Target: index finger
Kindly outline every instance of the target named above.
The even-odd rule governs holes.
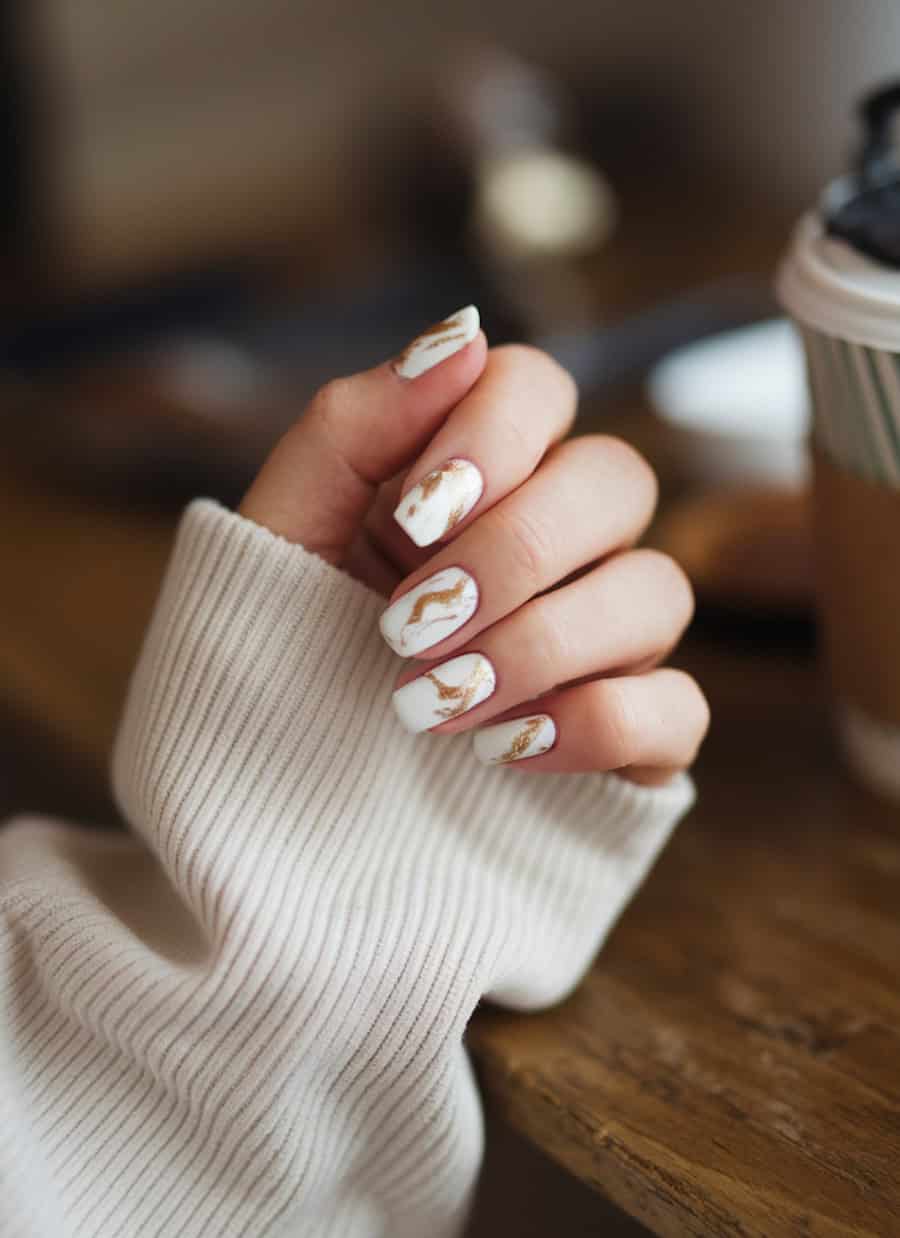
[[[432,438],[404,482],[394,519],[417,546],[426,546],[460,532],[469,521],[519,486],[536,468],[549,447],[565,435],[573,423],[577,402],[577,389],[571,376],[549,356],[528,346],[512,345],[491,349],[483,373]]]

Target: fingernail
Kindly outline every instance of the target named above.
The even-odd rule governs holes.
[[[393,703],[401,723],[410,732],[419,733],[464,713],[488,698],[496,687],[496,677],[493,666],[487,658],[477,652],[458,656],[445,662],[401,687],[393,693]]]
[[[429,327],[411,341],[393,363],[394,370],[402,378],[412,380],[459,351],[474,339],[478,332],[480,324],[479,312],[476,306],[470,305],[459,310],[448,318]]]
[[[473,615],[478,603],[478,587],[473,577],[458,567],[451,567],[435,574],[420,583],[397,600],[382,613],[380,620],[380,629],[385,640],[394,651],[402,656],[412,656],[439,642],[462,626]]]
[[[485,764],[509,763],[539,755],[551,748],[556,738],[556,727],[551,717],[543,714],[520,718],[480,729],[473,736],[473,747],[476,757]]]
[[[439,468],[432,471],[416,486],[406,494],[394,512],[394,518],[415,544],[421,547],[429,545],[445,535],[471,511],[483,492],[483,478],[479,469],[469,461],[461,459],[451,459]]]

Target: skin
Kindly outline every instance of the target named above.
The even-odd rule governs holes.
[[[495,693],[476,708],[431,730],[430,735],[449,734],[535,713],[549,713],[557,724],[557,741],[548,752],[510,766],[530,772],[612,771],[641,784],[660,784],[691,764],[708,728],[709,711],[701,690],[688,675],[662,665],[690,621],[694,605],[690,585],[677,563],[660,553],[634,547],[652,517],[656,501],[656,479],[646,462],[624,442],[597,434],[565,439],[574,418],[577,392],[569,375],[547,356],[529,347],[509,346],[489,350],[482,333],[470,345],[412,381],[400,379],[389,364],[325,385],[275,448],[240,505],[241,514],[324,558],[392,600],[446,566],[461,566],[479,583],[479,605],[467,624],[422,654],[398,679],[398,686],[439,666],[448,656],[477,651],[489,657],[498,675]],[[484,492],[472,511],[440,543],[417,549],[392,516],[401,496],[452,457],[475,462],[484,476]]]

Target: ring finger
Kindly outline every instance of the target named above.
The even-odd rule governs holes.
[[[653,550],[635,550],[620,554],[572,583],[537,597],[479,635],[477,643],[465,646],[450,658],[402,673],[392,699],[401,721],[409,731],[437,730],[449,734],[484,723],[490,718],[574,680],[620,672],[636,665],[660,660],[677,642],[693,612],[692,592],[683,572],[671,559]]]

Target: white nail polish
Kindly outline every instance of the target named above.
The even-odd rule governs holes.
[[[410,732],[419,733],[457,716],[473,708],[491,695],[496,685],[496,678],[492,663],[481,654],[472,653],[458,656],[445,662],[401,687],[393,693],[393,703],[401,723]]]
[[[473,747],[476,757],[485,764],[502,764],[537,756],[551,748],[556,738],[556,728],[552,718],[547,715],[535,715],[520,718],[480,729],[473,736]]]
[[[380,627],[383,637],[393,650],[402,656],[412,656],[439,642],[462,626],[473,615],[478,603],[478,589],[473,577],[458,567],[451,567],[427,578],[405,594],[384,611],[380,619]]]
[[[479,330],[480,320],[478,309],[473,305],[469,305],[442,321],[431,326],[410,342],[393,364],[396,374],[405,379],[412,379],[417,377],[459,351],[474,339]]]
[[[394,513],[394,518],[416,545],[421,547],[429,545],[445,535],[471,511],[483,492],[483,480],[480,470],[468,460],[452,459],[433,471],[404,496]]]

